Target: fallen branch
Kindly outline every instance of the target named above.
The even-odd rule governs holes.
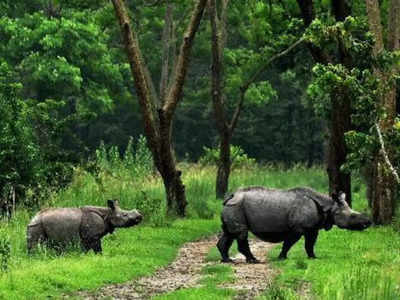
[[[382,134],[379,126],[378,123],[375,123],[375,125],[377,132],[380,145],[381,149],[380,148],[380,153],[381,153],[383,157],[385,162],[396,181],[398,185],[399,183],[400,185],[400,179],[398,174],[396,170],[393,166],[389,159],[388,155],[385,149],[385,146]]]

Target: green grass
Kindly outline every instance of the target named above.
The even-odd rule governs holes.
[[[94,255],[93,253],[83,254],[78,251],[59,256],[49,255],[45,253],[40,253],[32,257],[21,254],[17,257],[13,256],[9,272],[0,275],[0,299],[36,299],[54,296],[62,292],[70,292],[80,289],[93,289],[101,285],[126,281],[135,277],[148,275],[155,271],[157,267],[165,265],[172,261],[176,255],[178,248],[185,242],[203,237],[217,231],[219,227],[217,220],[193,220],[175,221],[170,226],[157,228],[145,226],[139,226],[135,228],[120,230],[114,235],[104,238],[103,255]]]
[[[203,277],[200,282],[201,286],[196,288],[182,289],[178,290],[162,295],[154,297],[154,299],[161,300],[170,300],[200,299],[198,300],[207,299],[217,299],[215,300],[232,299],[236,295],[236,291],[231,289],[218,287],[218,285],[225,283],[233,282],[234,278],[232,267],[230,265],[222,264],[216,265],[209,265],[204,267],[202,271]]]
[[[229,289],[223,289],[217,288],[213,286],[205,286],[207,287],[197,288],[181,289],[169,294],[164,295],[156,297],[153,299],[162,300],[216,300],[233,299],[235,292]]]
[[[389,227],[375,227],[362,232],[354,232],[342,230],[335,228],[328,232],[321,231],[315,248],[316,254],[318,258],[314,260],[308,259],[305,253],[303,239],[290,250],[287,261],[280,261],[276,259],[280,250],[280,246],[273,249],[269,255],[270,262],[281,271],[276,280],[276,285],[292,291],[297,290],[304,281],[311,282],[312,291],[320,299],[383,299],[400,299],[399,287],[400,283],[400,234]]]
[[[0,299],[41,299],[79,290],[93,290],[105,284],[123,282],[130,279],[151,274],[158,268],[166,265],[174,259],[179,248],[184,243],[220,231],[219,213],[222,207],[221,201],[215,199],[215,168],[192,165],[181,165],[188,201],[188,217],[182,221],[165,218],[164,191],[161,181],[153,177],[130,178],[129,174],[101,173],[102,185],[92,176],[81,169],[77,169],[72,184],[48,199],[42,206],[63,206],[104,205],[107,198],[118,198],[123,208],[139,208],[145,215],[145,224],[132,228],[119,230],[103,239],[103,255],[83,254],[77,249],[60,256],[45,248],[32,256],[26,256],[25,227],[34,212],[20,210],[11,222],[0,222],[0,239],[9,242],[11,249],[10,257],[6,257],[7,271],[0,274]],[[372,282],[379,282],[376,289],[387,300],[398,292],[400,263],[399,250],[400,242],[398,233],[389,227],[370,228],[364,232],[352,232],[336,229],[326,232],[322,231],[316,245],[317,260],[307,260],[301,241],[289,252],[289,259],[285,261],[275,261],[280,245],[271,252],[272,265],[282,270],[273,287],[259,299],[291,299],[299,285],[304,281],[311,282],[312,292],[322,299],[350,299],[359,292],[368,293],[374,299],[374,293],[366,287]],[[230,185],[231,192],[240,186],[259,185],[276,188],[289,188],[297,186],[308,186],[325,193],[328,187],[325,172],[319,168],[306,169],[298,165],[294,169],[262,168],[236,170],[232,175]],[[230,266],[219,265],[204,270],[203,287],[184,289],[156,298],[161,299],[233,299],[235,291],[216,287],[217,283],[231,280]],[[361,182],[355,181],[353,187],[354,208],[366,211],[365,191]],[[218,252],[214,247],[207,256],[208,261],[220,260]]]

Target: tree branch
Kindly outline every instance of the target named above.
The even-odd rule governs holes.
[[[315,18],[314,6],[313,5],[313,0],[297,0],[297,2],[301,11],[302,16],[304,24],[307,28],[310,25]],[[313,44],[308,42],[307,45],[309,49],[311,54],[316,62],[323,63],[321,64],[326,64],[332,60],[326,52],[322,49],[313,45]]]
[[[145,6],[150,7],[158,6],[162,1],[163,3],[163,0],[156,0],[152,3],[144,4]]]
[[[380,128],[378,124],[379,123],[375,123],[375,127],[377,132],[380,145],[381,149],[380,148],[380,153],[381,153],[384,160],[391,173],[395,179],[398,185],[399,183],[400,185],[400,179],[398,174],[396,170],[391,163],[389,159],[388,155],[386,151],[384,142]]]
[[[123,38],[125,49],[130,66],[132,75],[134,79],[135,86],[144,121],[144,127],[150,148],[153,152],[156,151],[158,142],[158,133],[155,124],[153,112],[153,106],[150,88],[149,87],[148,77],[146,74],[146,69],[142,61],[142,57],[135,31],[131,29],[129,18],[124,4],[122,0],[112,0],[117,18],[119,22]],[[155,155],[156,158],[159,155]]]
[[[270,58],[256,70],[244,84],[242,84],[241,88],[246,89],[250,86],[250,84],[254,82],[257,78],[265,69],[268,65],[277,59],[288,54],[291,50],[295,48],[305,40],[305,39],[306,38],[302,37],[283,51],[274,55]]]
[[[207,0],[198,0],[192,15],[191,20],[184,35],[183,42],[180,49],[180,53],[175,68],[175,75],[173,83],[167,94],[165,103],[163,106],[163,110],[165,114],[167,120],[170,121],[174,113],[178,103],[181,99],[184,81],[186,76],[189,63],[190,53],[195,35],[199,27],[200,23],[205,7],[207,3]]]
[[[390,51],[394,51],[399,49],[400,47],[400,0],[391,0],[390,2],[388,24],[388,48]]]
[[[222,38],[222,32],[224,29],[225,24],[219,24],[224,20],[218,21],[216,2],[215,0],[209,0],[209,14],[211,27],[212,53],[212,64],[211,69],[212,71],[211,82],[212,80],[211,95],[217,127],[220,135],[221,136],[228,131],[228,126],[226,120],[225,110],[223,105],[222,96],[222,88],[221,84],[222,76],[222,59],[223,45],[221,40]],[[222,12],[225,14],[227,12]]]
[[[164,26],[162,36],[162,65],[160,85],[159,96],[160,94],[161,106],[164,102],[167,89],[168,82],[169,64],[170,53],[172,32],[172,19],[173,5],[167,0],[167,5],[164,22]]]
[[[304,37],[302,37],[283,51],[274,55],[263,64],[255,71],[253,73],[248,80],[243,83],[240,88],[240,99],[234,113],[229,127],[231,132],[233,131],[237,124],[238,119],[245,99],[245,95],[247,91],[250,86],[258,77],[265,69],[268,65],[277,59],[287,54],[293,49],[299,45],[305,40]]]

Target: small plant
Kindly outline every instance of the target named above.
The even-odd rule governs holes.
[[[0,231],[0,269],[3,273],[4,272],[8,271],[11,255],[11,247],[10,238],[8,234],[4,231]]]
[[[232,164],[232,170],[234,169],[246,167],[253,167],[256,165],[256,161],[254,158],[250,158],[240,146],[231,145],[230,149],[230,153]],[[199,162],[202,166],[209,165],[217,165],[219,160],[220,152],[219,148],[213,148],[203,147],[204,152],[203,156],[200,157]]]
[[[147,142],[146,138],[142,135],[140,135],[137,142],[136,150],[134,156],[134,163],[136,174],[141,175],[146,175],[150,173],[154,168],[152,156],[151,152],[147,146]],[[128,151],[128,147],[127,150],[125,151]]]
[[[282,286],[276,285],[272,285],[267,291],[260,299],[261,300],[294,300],[299,299],[299,298],[294,291],[289,288],[286,288]]]
[[[296,263],[296,268],[298,269],[302,269],[304,270],[308,268],[306,267],[308,267],[306,262],[303,260],[296,260],[295,265]]]

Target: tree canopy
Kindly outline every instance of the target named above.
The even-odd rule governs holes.
[[[260,163],[275,163],[287,166],[299,163],[309,166],[328,162],[328,170],[333,170],[330,178],[332,190],[350,187],[343,183],[351,172],[368,173],[364,165],[373,165],[381,147],[374,126],[378,123],[381,127],[389,158],[395,167],[399,165],[399,123],[394,102],[390,111],[390,123],[386,122],[389,110],[382,104],[384,91],[392,90],[395,102],[399,99],[398,91],[400,56],[398,45],[390,42],[392,36],[399,36],[396,0],[376,2],[380,15],[382,47],[377,51],[378,32],[371,27],[371,1],[277,1],[248,0],[228,2],[224,31],[219,33],[223,41],[221,79],[221,99],[226,116],[234,116],[241,93],[245,96],[235,131],[229,142]],[[1,2],[0,7],[0,92],[2,104],[0,108],[1,147],[0,158],[0,191],[7,194],[11,185],[23,194],[27,187],[33,188],[41,182],[57,186],[69,182],[72,166],[91,160],[102,141],[106,147],[117,146],[122,154],[132,137],[136,139],[145,132],[136,86],[124,50],[124,45],[112,3],[105,1],[66,1],[48,0],[28,2],[16,0]],[[219,132],[215,124],[211,89],[212,53],[210,9],[207,5],[192,45],[189,65],[172,126],[171,141],[177,161],[197,162],[206,149],[217,148],[220,143]],[[153,104],[153,110],[163,100],[162,91],[171,86],[182,38],[189,23],[195,1],[145,1],[126,2],[128,15],[135,30],[149,79],[151,94],[160,96]],[[216,19],[221,26],[221,1],[216,1]],[[347,120],[340,119],[345,113]],[[295,48],[289,48],[298,41]]]

